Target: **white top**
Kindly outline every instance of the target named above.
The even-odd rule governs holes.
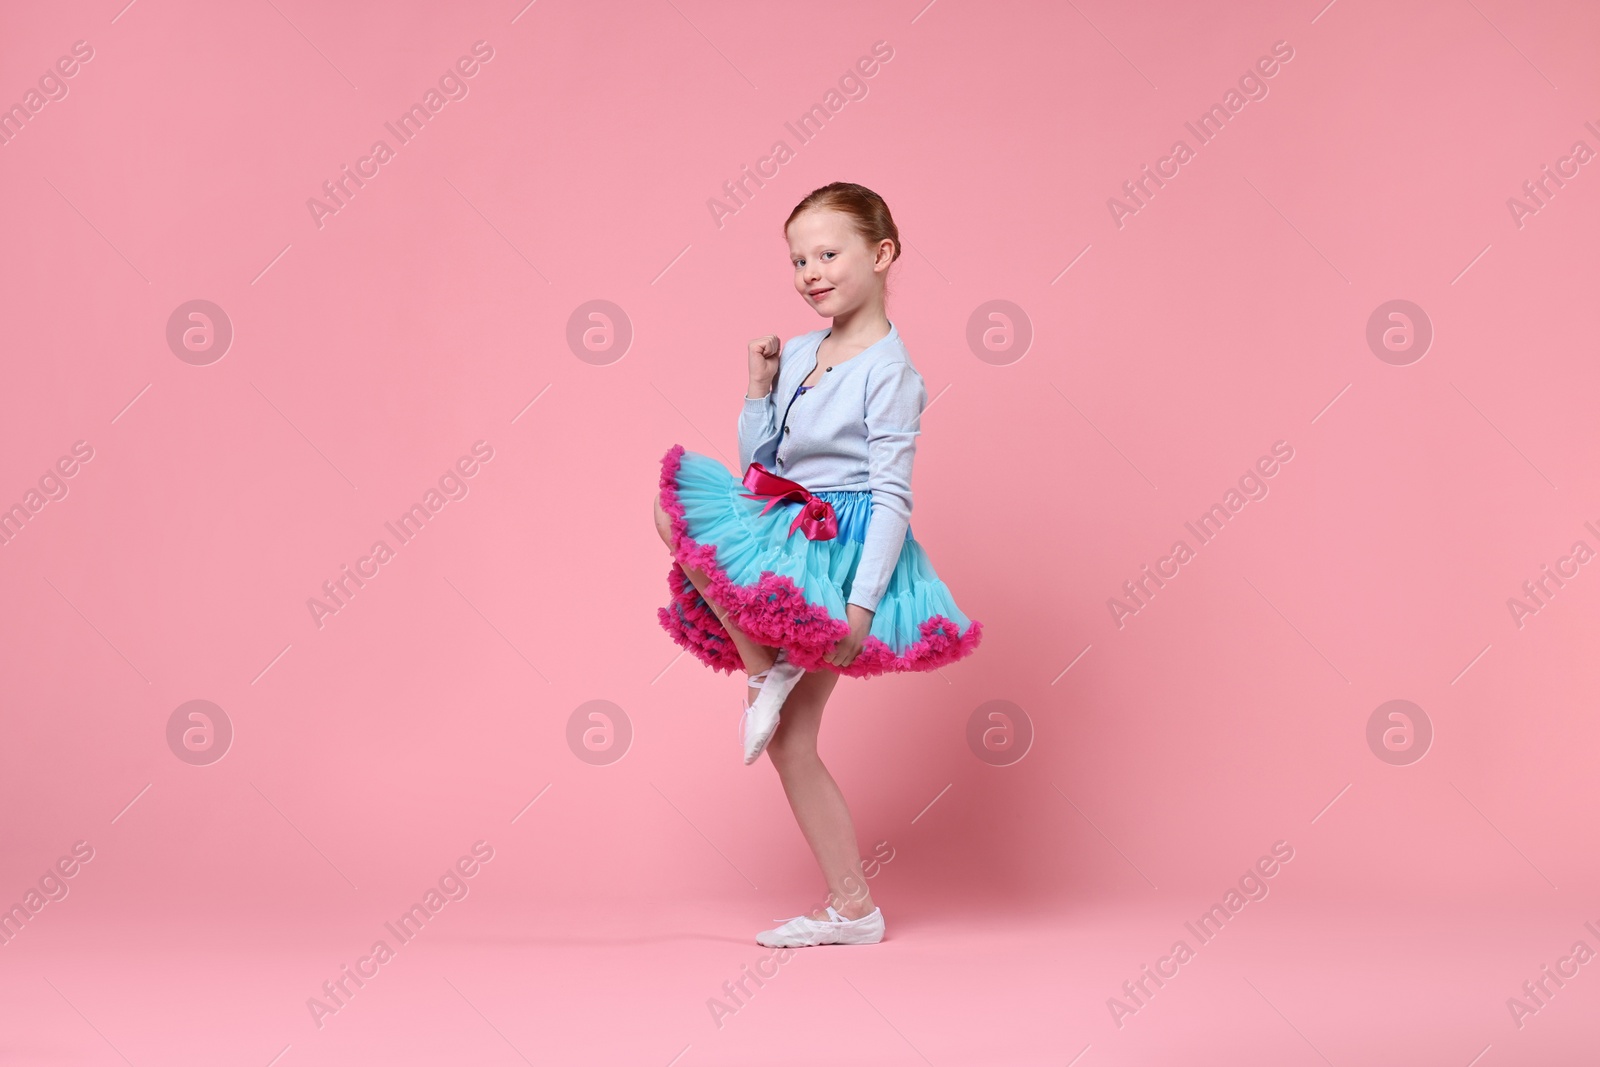
[[[821,329],[792,338],[784,345],[774,387],[764,399],[745,399],[739,418],[740,478],[754,461],[813,492],[833,490],[871,490],[871,514],[848,601],[875,611],[907,537],[912,506],[912,468],[921,415],[927,403],[927,391],[891,320],[888,334],[856,355],[826,370],[815,385],[796,397],[796,388],[816,369],[818,347],[832,329]]]

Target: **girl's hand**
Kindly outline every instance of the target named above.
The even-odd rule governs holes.
[[[839,667],[848,667],[859,653],[869,632],[875,612],[855,604],[847,604],[847,616],[851,629],[850,633],[838,641],[833,649],[823,657],[825,661]]]
[[[749,341],[748,358],[749,379],[752,385],[770,387],[775,380],[778,372],[782,348],[781,340],[775,335],[768,335]]]

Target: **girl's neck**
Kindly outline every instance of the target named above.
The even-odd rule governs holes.
[[[835,316],[830,332],[826,336],[831,348],[862,349],[880,340],[888,334],[890,327],[882,303],[878,302]]]

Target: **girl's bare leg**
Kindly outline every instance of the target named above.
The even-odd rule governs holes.
[[[748,675],[757,673],[772,666],[775,662],[776,650],[772,647],[759,644],[730,622],[724,609],[705,597],[706,601],[735,644]],[[658,494],[655,500],[655,520],[658,532],[670,549],[671,535],[670,517],[663,508]],[[710,580],[704,571],[683,564],[684,573],[704,598]],[[759,691],[759,686],[749,686],[745,704],[751,703]]]
[[[799,825],[820,866],[829,891],[829,902],[845,918],[853,919],[868,914],[876,907],[868,891],[851,816],[841,790],[818,756],[817,741],[821,717],[827,701],[840,676],[832,670],[808,671],[786,698],[777,731],[765,750],[776,769]],[[813,918],[829,918],[821,905],[811,913]]]

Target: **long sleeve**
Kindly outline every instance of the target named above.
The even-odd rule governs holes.
[[[875,611],[897,563],[907,534],[912,506],[912,469],[921,416],[928,399],[921,373],[903,360],[873,368],[867,379],[865,416],[872,506],[865,539],[848,602]]]
[[[738,419],[738,433],[740,465],[735,477],[742,477],[752,461],[756,447],[775,430],[776,422],[776,380],[767,396],[759,399],[752,399],[746,396]]]

